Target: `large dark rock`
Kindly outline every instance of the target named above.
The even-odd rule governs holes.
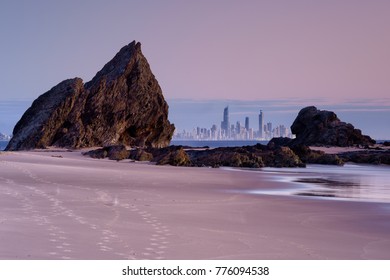
[[[235,147],[228,147],[206,150],[188,150],[187,153],[190,157],[191,161],[194,166],[208,166],[217,167],[221,166],[242,167],[254,168],[265,167],[303,167],[304,165],[297,155],[288,147],[278,147],[274,149],[258,144],[253,146]]]
[[[315,146],[338,146],[343,147],[360,145],[365,146],[375,144],[375,141],[368,136],[362,134],[359,129],[355,129],[353,125],[351,124],[340,121],[335,113],[330,111],[320,110],[313,106],[302,108],[291,127],[291,132],[297,136],[289,145],[290,146],[300,145]]]
[[[44,94],[40,96],[34,101],[32,105],[24,114],[15,127],[13,132],[13,136],[5,150],[22,150],[38,148],[44,148],[48,146],[51,146],[56,139],[58,134],[64,132],[65,128],[64,124],[72,110],[76,101],[84,92],[84,88],[82,80],[78,78],[65,80]]]
[[[160,86],[151,71],[148,63],[141,51],[141,44],[134,41],[117,52],[115,57],[100,70],[92,80],[84,85],[81,79],[77,78],[64,81],[39,97],[25,113],[14,129],[13,136],[6,150],[18,150],[40,148],[52,146],[75,148],[112,145],[163,147],[169,145],[174,130],[174,126],[168,121],[168,106],[164,99]]]

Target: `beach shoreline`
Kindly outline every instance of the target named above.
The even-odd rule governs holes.
[[[245,193],[249,189],[273,189],[289,187],[289,183],[273,180],[271,175],[266,175],[259,172],[239,172],[223,169],[159,166],[127,160],[118,162],[105,159],[94,159],[82,156],[82,150],[72,151],[58,149],[16,152],[2,152],[0,159],[0,259],[390,259],[390,211],[387,203],[372,203],[324,200],[295,196],[257,195]]]

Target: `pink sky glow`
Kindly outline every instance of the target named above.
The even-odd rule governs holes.
[[[290,125],[301,107],[312,105],[339,113],[342,118],[376,138],[389,140],[390,106],[390,1],[384,0],[241,0],[163,0],[61,0],[57,1],[43,0],[30,1],[19,0],[2,3],[0,11],[0,35],[2,39],[0,46],[0,93],[0,132],[11,133],[14,125],[34,99],[63,80],[77,76],[88,82],[124,45],[134,40],[141,42],[143,50],[170,106],[169,118],[180,128],[190,129],[199,125],[206,127],[219,122],[224,106],[231,105],[232,116],[242,121],[245,116],[252,116],[252,125],[260,109],[264,110],[269,121]]]
[[[390,16],[390,1],[333,0],[325,1],[257,1],[204,1],[149,1],[49,1],[40,0],[36,1],[6,1],[0,12],[1,58],[2,64],[0,76],[2,87],[1,99],[33,99],[62,80],[70,77],[79,76],[87,82],[124,45],[135,39],[142,43],[144,52],[167,98],[233,99],[252,100],[287,98],[323,98],[331,100],[350,98],[388,98],[390,87]]]

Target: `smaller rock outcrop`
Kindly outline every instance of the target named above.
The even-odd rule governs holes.
[[[300,145],[301,146],[296,146],[292,147],[292,151],[293,150],[295,154],[297,154],[302,161],[307,164],[316,164],[337,165],[344,165],[344,160],[340,158],[337,154],[326,154],[325,152],[311,149],[309,147]]]
[[[371,164],[378,165],[382,164],[386,165],[390,165],[390,150],[365,150],[361,151],[346,152],[338,154],[338,155],[343,161],[348,162],[352,162],[360,164]]]
[[[84,153],[84,155],[89,156],[93,158],[102,159],[107,157],[111,160],[121,160],[128,159],[130,155],[130,151],[126,149],[127,148],[123,145],[115,145],[111,146],[108,146],[94,150],[89,151]]]
[[[107,157],[108,156],[108,152],[106,148],[101,148],[93,150],[83,153],[84,156],[88,156],[95,159],[103,159]]]
[[[187,151],[194,166],[203,166],[218,167],[222,166],[255,168],[264,167],[263,157],[264,155],[260,147],[247,146],[245,147],[228,147],[212,149],[200,150],[189,150]]]
[[[338,146],[342,147],[353,146],[367,146],[375,144],[375,140],[363,134],[359,129],[355,129],[353,125],[341,121],[334,112],[323,110],[318,110],[315,106],[311,106],[302,109],[293,123],[291,127],[291,132],[297,136],[289,145],[290,146],[302,145],[311,146]]]
[[[236,147],[227,147],[212,149],[197,149],[188,147],[176,146],[171,146],[163,148],[156,148],[134,149],[127,151],[123,146],[114,146],[102,148],[85,153],[85,155],[95,158],[107,158],[118,160],[129,158],[139,161],[149,161],[154,162],[158,165],[189,166],[204,167],[202,166],[217,167],[223,166],[236,167],[256,168],[265,167],[304,167],[305,165],[294,151],[288,147],[282,147],[270,148],[260,144],[252,146]]]
[[[179,147],[180,148],[176,149],[170,151],[165,154],[164,154],[156,159],[153,159],[154,162],[155,160],[157,165],[162,165],[183,166],[191,166],[191,161],[188,155],[184,150],[183,148]]]
[[[128,151],[124,145],[113,145],[115,146],[110,146],[106,148],[107,150],[107,157],[112,160],[121,160],[128,159],[130,155],[130,151]]]
[[[135,149],[130,151],[130,155],[129,158],[138,161],[149,161],[153,160],[153,156],[152,154],[147,152],[142,149]]]

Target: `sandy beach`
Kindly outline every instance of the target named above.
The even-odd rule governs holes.
[[[266,188],[287,188],[289,184],[273,180],[275,175],[221,169],[157,166],[146,163],[90,159],[81,155],[81,151],[52,151],[9,152],[0,154],[0,259],[234,259],[390,259],[390,208],[388,204],[323,200],[294,196],[251,195],[239,190]]]

